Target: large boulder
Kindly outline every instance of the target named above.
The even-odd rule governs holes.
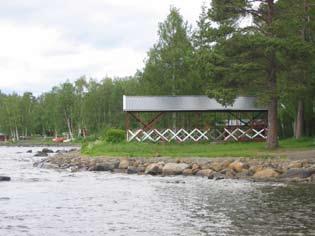
[[[315,168],[301,169],[303,168],[293,168],[291,169],[290,169],[285,173],[282,176],[281,174],[281,178],[307,178],[315,174]]]
[[[237,172],[240,172],[245,169],[249,169],[249,165],[240,161],[237,160],[235,161],[231,163],[230,163],[228,167],[233,170]]]
[[[156,175],[161,174],[162,172],[162,170],[163,166],[161,164],[157,163],[152,163],[148,165],[145,170],[145,174]]]
[[[169,163],[165,164],[165,165],[162,170],[163,175],[178,175],[182,174],[185,169],[189,168],[189,165],[185,163]]]
[[[263,178],[261,179],[268,178],[274,178],[279,176],[279,173],[275,170],[272,168],[266,168],[261,170],[260,170],[256,172],[253,176],[255,178]]]
[[[113,170],[118,168],[119,162],[120,161],[105,161],[103,162],[94,164],[96,165],[92,167],[88,170],[91,171],[113,171]]]
[[[294,161],[290,163],[289,163],[287,167],[290,169],[301,168],[303,167],[303,162],[301,161]]]
[[[120,161],[119,166],[118,168],[121,169],[127,169],[129,165],[129,161],[130,160],[124,159]]]
[[[10,177],[6,176],[0,176],[0,181],[9,181],[12,179]]]

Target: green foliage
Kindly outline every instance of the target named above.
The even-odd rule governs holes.
[[[105,141],[109,143],[119,143],[124,142],[126,138],[125,135],[125,131],[120,129],[108,129],[106,132]]]
[[[196,72],[193,66],[193,47],[190,34],[190,28],[183,18],[180,14],[178,9],[172,7],[165,21],[159,24],[158,34],[159,38],[157,43],[149,50],[141,81],[144,90],[142,93],[153,95],[172,95],[195,94],[201,94],[201,85]]]

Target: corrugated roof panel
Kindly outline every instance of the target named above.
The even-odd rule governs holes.
[[[126,111],[190,111],[222,111],[226,110],[245,111],[266,111],[266,108],[256,106],[256,97],[240,97],[236,98],[234,104],[231,106],[224,107],[214,99],[211,99],[206,96],[123,96],[123,110]]]

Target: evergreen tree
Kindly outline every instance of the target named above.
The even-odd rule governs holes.
[[[295,42],[295,48],[292,47],[292,40],[285,38],[279,36],[279,19],[283,11],[282,12],[275,0],[270,0],[223,0],[213,0],[211,6],[208,10],[208,18],[211,23],[210,27],[205,29],[208,40],[206,43],[212,47],[207,59],[211,66],[209,72],[207,79],[209,79],[209,95],[215,97],[223,103],[231,103],[236,96],[241,94],[250,95],[257,95],[268,107],[268,127],[267,144],[268,148],[276,148],[278,145],[278,119],[279,78],[280,74],[288,69],[285,66],[285,59],[288,53],[292,55],[304,55],[306,46]]]
[[[196,75],[194,72],[192,60],[193,60],[193,49],[190,37],[190,29],[186,21],[185,23],[177,8],[172,7],[169,14],[164,22],[159,24],[159,31],[158,29],[159,40],[148,53],[148,58],[146,62],[143,74],[142,84],[147,94],[170,95],[192,94],[200,92],[200,85],[196,79]]]

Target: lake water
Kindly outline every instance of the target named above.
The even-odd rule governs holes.
[[[315,235],[315,185],[290,185],[227,180],[216,181],[195,177],[157,177],[119,174],[84,172],[71,173],[66,171],[60,171],[36,168],[32,166],[33,162],[39,159],[25,152],[31,148],[0,147],[0,175],[11,176],[12,182],[0,182],[0,236],[42,235],[49,236],[113,235],[147,235],[151,236],[200,235]],[[32,148],[33,152],[41,148]]]

